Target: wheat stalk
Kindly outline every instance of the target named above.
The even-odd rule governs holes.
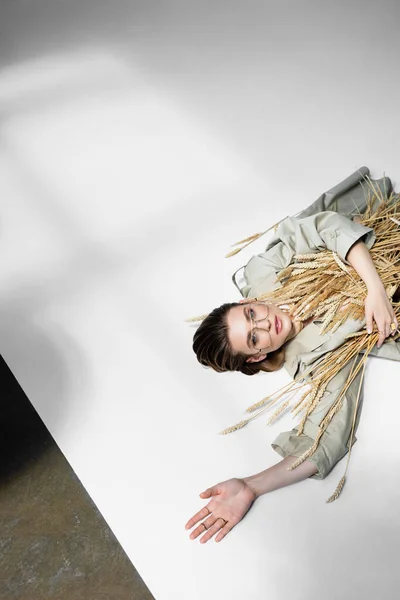
[[[282,404],[271,416],[267,424],[271,424],[284,410],[289,404],[289,400],[288,400]]]
[[[208,315],[208,313],[206,314],[195,317],[191,317],[184,320],[184,321],[189,323],[191,322],[195,322],[204,320]]]
[[[335,491],[334,492],[329,498],[326,502],[326,503],[330,503],[337,499],[339,496],[343,488],[346,481],[346,476],[343,476],[340,480]]]
[[[254,234],[235,244],[232,244],[232,246],[238,246],[243,244],[241,248],[238,248],[228,253],[224,258],[228,258],[238,253],[256,240],[264,235],[272,229],[276,230],[278,226],[283,220],[288,217],[285,217],[264,231],[259,233]]]
[[[246,419],[248,420],[243,420],[237,424],[233,426],[227,428],[220,432],[221,435],[225,435],[235,431],[247,425],[250,420],[251,419]]]

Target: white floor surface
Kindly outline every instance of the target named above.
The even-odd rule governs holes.
[[[249,378],[236,373],[221,375],[200,367],[190,347],[194,328],[183,321],[186,317],[204,313],[223,302],[240,299],[230,274],[265,246],[268,236],[229,260],[223,257],[232,243],[299,211],[363,164],[375,179],[387,174],[395,184],[400,179],[399,62],[399,6],[395,1],[378,4],[339,2],[149,2],[39,1],[28,4],[20,0],[1,7],[0,135],[0,352],[157,600],[282,600],[397,597],[400,576],[397,564],[400,515],[400,455],[398,439],[398,363],[369,358],[363,412],[344,490],[339,500],[326,505],[346,467],[344,458],[324,481],[307,480],[259,498],[245,518],[221,543],[192,541],[183,526],[206,502],[198,498],[201,490],[230,477],[254,474],[281,460],[269,445],[279,432],[297,424],[288,414],[269,427],[264,416],[232,435],[220,436],[218,432],[241,419],[247,406],[290,381],[285,371]]]

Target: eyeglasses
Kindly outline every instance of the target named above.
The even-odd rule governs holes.
[[[272,340],[269,331],[263,328],[258,328],[256,324],[267,319],[269,314],[267,303],[257,301],[249,305],[248,313],[252,323],[251,334],[250,336],[251,342],[255,350],[259,353],[271,346]],[[259,344],[263,344],[261,348],[257,348]],[[270,327],[271,329],[271,322]]]

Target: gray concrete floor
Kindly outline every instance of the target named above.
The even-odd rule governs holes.
[[[154,599],[137,572],[19,385],[2,357],[0,357],[0,373],[3,391],[0,406],[0,552],[0,600],[149,600]]]

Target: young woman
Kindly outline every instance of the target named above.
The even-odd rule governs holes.
[[[299,216],[285,219],[279,226],[265,252],[253,257],[244,268],[245,285],[239,288],[244,298],[240,302],[225,304],[213,310],[203,321],[194,335],[193,348],[200,363],[219,372],[239,371],[250,376],[261,371],[272,372],[284,366],[292,377],[302,373],[328,351],[341,346],[349,333],[357,332],[366,325],[368,333],[372,332],[375,324],[379,333],[377,343],[369,354],[400,361],[400,342],[384,343],[391,335],[397,334],[398,323],[393,304],[399,301],[400,287],[390,300],[369,253],[376,239],[373,228],[362,225],[358,216],[352,218],[351,211],[355,209],[359,214],[366,210],[367,196],[360,182],[369,171],[364,167],[322,196]],[[355,389],[361,381],[358,375],[345,395],[342,407],[332,420],[316,451],[293,470],[287,470],[306,449],[313,444],[320,424],[349,375],[350,365],[345,365],[329,384],[324,397],[308,418],[302,433],[298,437],[296,428],[279,435],[271,446],[284,458],[281,462],[259,473],[243,478],[234,478],[218,483],[200,494],[201,498],[210,501],[186,523],[186,530],[198,525],[190,535],[191,540],[201,536],[200,542],[205,543],[216,534],[215,541],[219,542],[244,516],[258,496],[307,478],[324,479],[347,451],[355,406],[357,409],[356,430],[362,409],[355,404],[356,396]],[[294,319],[283,304],[258,301],[257,296],[279,287],[276,275],[291,264],[294,256],[316,253],[323,250],[332,250],[344,263],[353,267],[365,284],[367,291],[365,302],[365,320],[347,319],[335,332],[321,335],[320,326],[324,314],[301,321]],[[373,182],[386,198],[391,190],[390,179],[384,179]],[[390,196],[397,203],[398,196]],[[340,207],[341,213],[331,209]]]

